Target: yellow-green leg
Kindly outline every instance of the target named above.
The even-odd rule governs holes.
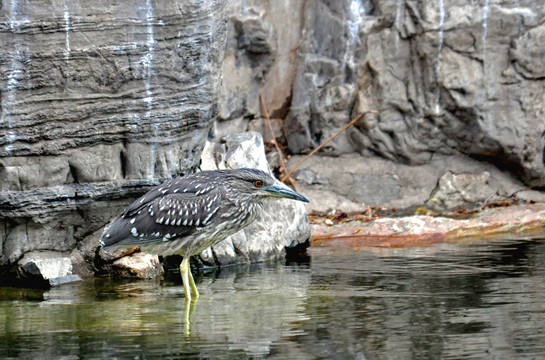
[[[190,287],[195,298],[197,298],[199,297],[199,293],[197,288],[189,266],[189,261],[188,264],[189,282]]]
[[[190,270],[190,256],[185,256],[180,265],[180,271],[184,288],[185,297],[188,302],[192,298],[191,294],[193,294],[196,299],[199,295],[197,288]]]

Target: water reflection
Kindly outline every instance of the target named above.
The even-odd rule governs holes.
[[[12,289],[4,288],[0,305],[0,319],[4,325],[0,330],[0,357],[54,358],[69,355],[101,358],[110,357],[123,357],[136,354],[151,356],[189,356],[218,358],[246,356],[257,356],[269,353],[271,344],[284,336],[290,336],[294,333],[287,325],[294,320],[306,320],[301,312],[310,278],[309,267],[260,266],[236,268],[213,275],[198,278],[197,282],[202,295],[191,308],[186,305],[182,284],[142,281],[119,283],[99,279],[93,284],[78,283],[58,287],[41,293],[43,301],[30,302],[25,292],[14,294]],[[186,317],[189,311],[193,320],[189,328]],[[40,297],[33,292],[34,299]]]
[[[234,268],[196,278],[202,295],[192,307],[185,303],[182,284],[166,281],[113,282],[105,279],[56,287],[50,291],[0,288],[0,358],[180,358],[231,358],[268,357],[285,359],[344,358],[368,359],[381,358],[544,358],[545,351],[545,242],[538,240],[522,240],[466,245],[441,245],[428,248],[355,251],[339,248],[312,248],[310,265],[268,265]],[[190,327],[186,319],[192,310]]]
[[[339,249],[334,253],[328,248],[312,248],[312,280],[307,312],[321,315],[304,324],[308,332],[296,341],[307,345],[303,352],[312,354],[316,357],[341,358],[445,358],[484,357],[501,358],[542,357],[545,353],[544,271],[545,247],[542,242],[511,241],[468,246],[446,245],[422,249],[396,249],[377,250],[373,255],[357,253],[346,249]]]

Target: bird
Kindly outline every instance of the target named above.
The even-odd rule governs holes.
[[[309,203],[307,198],[283,184],[264,171],[247,168],[202,171],[189,175],[176,177],[154,188],[133,202],[105,228],[101,240],[104,249],[109,252],[117,247],[140,246],[141,250],[147,253],[159,255],[169,255],[178,254],[183,256],[180,269],[186,299],[191,301],[192,295],[196,298],[200,296],[190,270],[190,257],[221,241],[252,223],[263,206],[264,201],[274,198],[286,198]]]

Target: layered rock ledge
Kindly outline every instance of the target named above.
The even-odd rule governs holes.
[[[537,237],[545,237],[545,203],[538,203],[486,209],[469,218],[460,219],[438,216],[419,215],[396,218],[382,218],[367,222],[357,221],[344,222],[336,225],[327,225],[326,222],[316,223],[312,225],[313,246],[347,246],[355,248],[428,246],[436,243],[449,242],[466,242],[526,236]]]

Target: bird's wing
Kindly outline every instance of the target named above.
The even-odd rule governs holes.
[[[168,195],[173,194],[189,194],[200,195],[208,193],[212,191],[220,185],[220,183],[217,179],[217,175],[218,171],[211,171],[207,172],[202,172],[182,177],[176,177],[158,186],[139,198],[126,208],[121,216],[125,218],[131,217],[146,207],[155,200],[163,198]]]
[[[125,218],[130,217],[138,213],[138,212],[158,198],[168,193],[172,187],[172,185],[177,179],[178,181],[182,178],[174,178],[156,187],[136,200],[126,208],[121,216]]]
[[[199,195],[192,193],[173,193],[162,196],[154,196],[152,201],[145,202],[134,211],[126,212],[115,220],[105,231],[102,240],[105,246],[109,246],[125,244],[131,244],[135,245],[167,240],[186,236],[199,231],[210,222],[219,210],[222,198],[220,189],[216,188],[211,191]]]

